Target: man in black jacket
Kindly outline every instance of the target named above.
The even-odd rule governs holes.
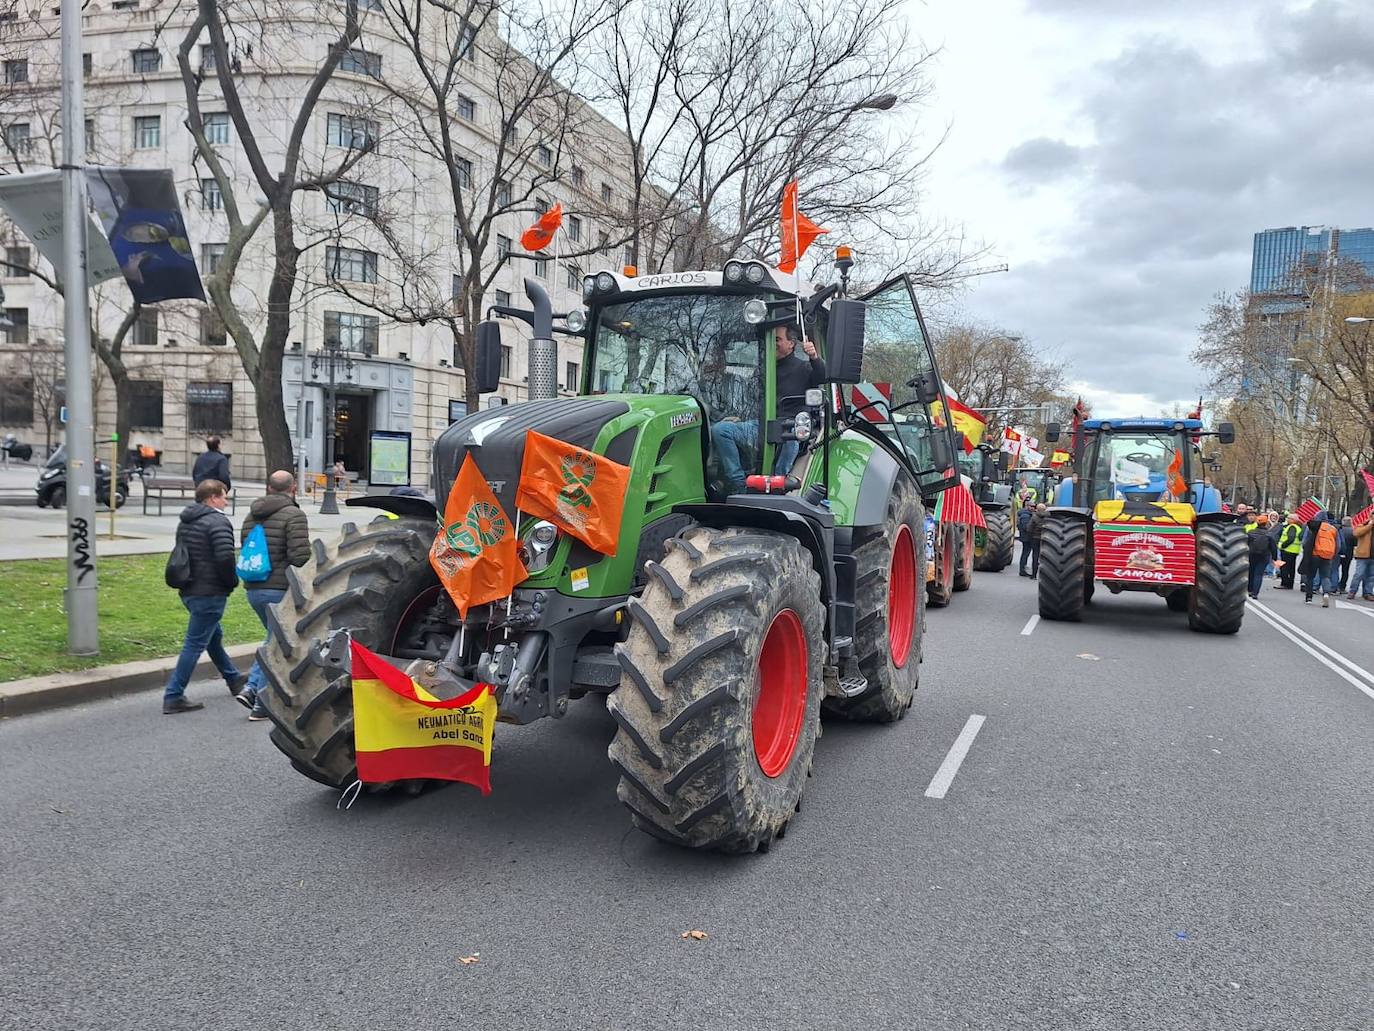
[[[175,714],[203,709],[203,703],[187,701],[185,695],[186,688],[202,653],[206,651],[234,694],[247,683],[247,677],[239,672],[223,647],[221,621],[229,595],[236,588],[235,549],[232,525],[223,512],[227,504],[227,490],[223,483],[209,478],[197,485],[194,502],[181,512],[176,536],[177,542],[184,545],[190,557],[190,580],[179,592],[190,617],[181,652],[164,694],[163,714]]]
[[[196,459],[192,473],[193,482],[198,485],[203,481],[212,479],[220,482],[228,492],[232,487],[228,458],[220,452],[221,441],[218,436],[210,436],[206,441],[207,450]]]
[[[278,470],[268,477],[266,495],[254,501],[242,526],[241,543],[246,543],[254,528],[262,525],[270,561],[270,572],[265,580],[245,584],[247,599],[267,631],[266,643],[271,643],[272,635],[267,613],[268,607],[281,601],[288,589],[287,568],[303,566],[309,561],[311,551],[307,517],[295,500],[295,479],[289,471]],[[255,721],[268,719],[266,711],[257,698],[265,679],[260,663],[255,661],[244,689],[235,698],[251,710],[249,719]]]

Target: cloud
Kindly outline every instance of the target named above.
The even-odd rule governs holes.
[[[1075,170],[1080,161],[1080,150],[1064,141],[1041,136],[1025,141],[1012,148],[1003,159],[1001,166],[1012,178],[1028,186],[1033,186],[1049,181],[1061,179]]]
[[[1318,0],[1308,8],[1286,19],[1278,18],[1266,19],[1266,24],[1278,44],[1278,55],[1285,60],[1291,70],[1310,74],[1323,79],[1340,79],[1351,73],[1374,74],[1374,21],[1367,12],[1333,0]]]

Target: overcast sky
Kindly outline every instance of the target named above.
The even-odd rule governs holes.
[[[925,116],[935,128],[950,125],[950,139],[935,159],[927,193],[931,213],[961,221],[994,249],[987,262],[1007,262],[1011,272],[974,279],[959,305],[968,317],[1008,328],[1069,360],[1072,379],[1101,415],[1153,414],[1176,401],[1195,401],[1203,384],[1188,359],[1209,298],[1247,285],[1253,232],[1286,225],[1327,224],[1348,228],[1374,225],[1374,1],[1360,0],[927,0],[911,5],[912,24],[928,45],[944,47],[934,73],[938,96]]]

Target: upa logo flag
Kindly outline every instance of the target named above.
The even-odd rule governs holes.
[[[368,784],[411,779],[437,779],[467,782],[489,795],[492,738],[498,708],[491,684],[478,683],[469,691],[453,699],[438,699],[414,680],[354,640],[351,645],[354,738],[358,779]]]
[[[465,459],[448,497],[442,526],[431,547],[430,562],[463,618],[470,607],[509,596],[515,585],[529,576],[518,556],[515,530],[469,453]]]
[[[624,503],[629,481],[630,468],[560,440],[529,430],[527,434],[516,502],[519,510],[552,522],[602,554],[614,555],[618,544]]]

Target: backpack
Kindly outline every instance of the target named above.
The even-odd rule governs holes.
[[[1330,559],[1335,557],[1337,552],[1337,530],[1332,524],[1324,522],[1318,529],[1312,553],[1319,559]]]
[[[164,580],[169,587],[180,590],[190,585],[192,578],[191,558],[179,528],[176,537],[175,545],[167,560],[164,573]]]
[[[246,583],[257,583],[265,581],[271,576],[272,566],[265,533],[264,526],[260,523],[255,525],[244,542],[235,568],[240,579]]]
[[[1249,545],[1249,553],[1252,558],[1267,557],[1270,553],[1270,549],[1273,542],[1266,528],[1257,528],[1247,534]]]

